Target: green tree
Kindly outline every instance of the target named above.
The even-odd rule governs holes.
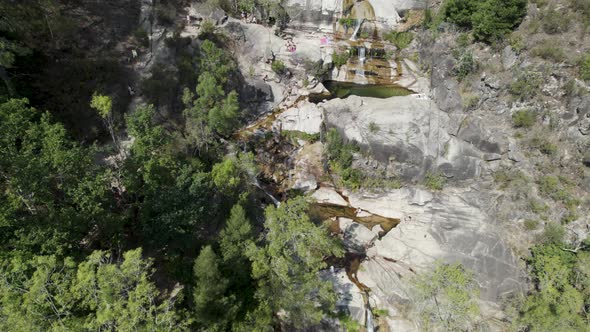
[[[100,116],[103,120],[110,134],[114,144],[119,150],[119,145],[115,133],[115,128],[112,111],[112,101],[111,97],[104,95],[99,94],[95,92],[92,97],[91,103],[91,107],[97,111]]]
[[[326,267],[325,258],[331,256],[341,257],[344,253],[338,243],[329,236],[327,230],[312,223],[307,215],[308,203],[304,197],[300,197],[289,200],[278,207],[268,206],[265,212],[265,238],[261,247],[250,246],[249,253],[253,266],[253,277],[258,280],[257,298],[263,307],[259,309],[263,312],[268,312],[265,307],[275,314],[282,310],[286,312],[285,318],[288,323],[299,328],[319,323],[323,315],[331,311],[336,299],[331,282],[320,280],[318,272]]]
[[[253,232],[252,227],[244,209],[241,205],[237,204],[232,207],[229,218],[226,225],[220,234],[220,238],[219,242],[223,259],[226,262],[233,265],[241,260],[245,255],[245,251],[253,239]]]
[[[441,329],[447,331],[461,331],[472,330],[475,325],[480,312],[478,304],[479,294],[478,286],[474,279],[473,273],[463,267],[460,263],[448,264],[437,262],[433,271],[428,272],[417,276],[413,283],[415,291],[415,309],[421,319],[422,328],[426,330]]]
[[[473,33],[475,39],[489,43],[502,38],[520,24],[526,14],[527,4],[527,0],[486,0],[479,5],[477,11],[473,13],[472,17]]]
[[[578,283],[580,277],[588,276],[583,272],[578,275],[577,255],[571,252],[562,249],[554,244],[538,245],[531,250],[532,254],[528,261],[532,276],[537,288],[526,298],[520,309],[520,316],[517,320],[517,325],[525,327],[530,331],[583,331],[588,329],[588,316],[585,312],[585,308],[590,304],[590,300],[583,294],[589,291],[583,283]]]
[[[196,284],[193,290],[193,297],[195,309],[195,316],[197,323],[207,328],[207,331],[224,331],[231,322],[236,313],[235,299],[233,295],[227,295],[229,280],[222,275],[219,264],[219,259],[210,246],[206,246],[201,251],[195,262],[193,270]]]
[[[0,267],[0,329],[7,331],[26,331],[107,330],[130,331],[136,330],[157,331],[173,331],[184,330],[186,323],[175,307],[175,301],[180,295],[173,298],[160,293],[149,279],[152,273],[152,262],[141,258],[141,248],[124,253],[122,261],[114,260],[111,255],[101,251],[94,252],[83,262],[78,265],[70,258],[60,259],[55,256],[37,256],[27,259],[20,257],[2,261]]]
[[[456,24],[457,26],[470,29],[472,26],[472,15],[477,9],[479,1],[475,0],[446,0],[443,5],[441,9],[441,13],[445,20],[452,23]]]
[[[186,88],[183,95],[183,102],[185,106],[184,114],[186,121],[186,128],[189,144],[196,146],[199,152],[208,150],[210,146],[214,144],[214,132],[224,135],[229,135],[238,124],[238,114],[239,106],[237,93],[229,90],[228,80],[235,68],[235,63],[225,52],[209,40],[205,40],[201,46],[202,55],[200,63],[200,73],[195,91],[196,95]]]
[[[69,139],[63,126],[52,122],[49,114],[39,112],[33,108],[29,107],[26,100],[13,99],[0,105],[0,193],[0,236],[3,247],[15,249],[30,250],[36,254],[59,253],[80,248],[80,243],[93,227],[98,227],[97,232],[85,241],[101,240],[102,225],[110,223],[111,219],[107,212],[112,202],[108,194],[108,172],[101,170],[95,165],[90,151],[76,144]]]
[[[222,102],[209,110],[208,117],[208,122],[212,129],[224,136],[229,136],[236,127],[239,122],[238,119],[239,114],[238,113],[239,108],[238,99],[238,94],[232,90]]]

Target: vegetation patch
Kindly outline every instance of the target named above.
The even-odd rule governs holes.
[[[533,126],[535,124],[536,120],[536,114],[534,111],[530,110],[526,109],[528,110],[521,110],[514,112],[512,116],[513,126],[517,128],[529,128]]]
[[[590,54],[588,54],[584,56],[580,62],[580,78],[586,81],[590,81]]]
[[[446,179],[442,174],[438,173],[427,173],[424,180],[423,184],[428,188],[434,191],[438,191],[442,190],[446,182]]]
[[[561,47],[556,45],[556,42],[552,40],[546,40],[532,49],[531,52],[534,56],[540,57],[544,59],[559,63],[565,61],[566,57],[565,50]]]
[[[341,52],[334,52],[332,55],[332,60],[335,67],[339,69],[342,65],[345,65],[348,61],[350,57],[349,53],[345,51]]]
[[[446,0],[443,4],[440,12],[441,20],[453,23],[462,28],[471,29],[476,40],[490,43],[501,39],[519,25],[526,13],[527,0]]]
[[[286,67],[284,63],[280,60],[274,60],[271,65],[271,69],[276,73],[280,75],[282,75],[286,73]]]
[[[516,98],[522,101],[528,100],[536,96],[543,81],[541,73],[534,71],[525,71],[520,73],[515,81],[511,84],[509,88],[509,92]]]

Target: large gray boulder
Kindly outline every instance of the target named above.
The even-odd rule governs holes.
[[[359,271],[359,280],[369,286],[374,284],[376,293],[380,292],[385,302],[391,300],[402,301],[410,295],[405,294],[407,285],[392,286],[400,281],[385,271],[393,272],[402,269],[418,271],[430,269],[435,261],[452,262],[460,262],[468,268],[474,271],[481,289],[481,295],[484,300],[496,302],[509,294],[522,291],[525,286],[524,278],[525,274],[511,250],[498,232],[493,219],[479,206],[480,202],[493,200],[491,196],[468,190],[455,189],[435,194],[418,189],[401,188],[380,196],[364,196],[360,194],[352,194],[349,198],[351,206],[361,208],[370,212],[400,219],[401,223],[379,240],[367,251],[368,260],[363,265],[368,267]],[[384,271],[371,273],[377,268]],[[370,266],[378,263],[379,268]]]
[[[280,124],[282,130],[294,131],[298,131],[310,134],[316,134],[320,132],[320,128],[323,120],[322,117],[322,112],[314,103],[304,103],[289,109],[280,114],[277,120]]]
[[[389,168],[389,172],[410,180],[421,179],[426,173],[435,171],[455,180],[465,180],[479,177],[486,161],[496,160],[508,151],[507,144],[489,132],[482,123],[485,120],[474,117],[462,117],[459,122],[455,116],[441,111],[432,100],[419,95],[380,99],[352,96],[345,99],[334,99],[318,105],[324,111],[324,122],[327,128],[336,128],[346,140],[356,142],[377,161]]]
[[[504,317],[500,307],[502,301],[508,295],[522,294],[526,289],[526,273],[494,224],[494,218],[487,214],[482,204],[490,205],[494,200],[494,194],[481,194],[475,191],[454,189],[435,194],[419,189],[404,188],[377,195],[355,193],[348,196],[351,206],[363,209],[372,213],[400,219],[401,223],[383,237],[374,241],[373,246],[366,251],[366,258],[362,263],[357,275],[359,281],[371,289],[370,298],[372,306],[387,309],[389,326],[396,326],[405,331],[418,330],[403,312],[411,302],[413,289],[410,282],[418,273],[431,270],[435,262],[439,261],[449,263],[459,262],[473,271],[481,290],[480,306],[484,317],[493,317],[499,321]],[[494,331],[503,329],[496,326],[487,326]]]
[[[338,218],[339,226],[343,233],[344,246],[348,251],[361,254],[365,252],[367,248],[371,247],[376,239],[378,238],[378,235],[365,226],[347,218]]]

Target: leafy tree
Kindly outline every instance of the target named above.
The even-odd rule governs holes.
[[[79,247],[82,240],[94,226],[103,225],[112,220],[107,214],[107,210],[112,202],[108,195],[107,179],[108,173],[101,170],[94,164],[90,151],[75,144],[67,136],[63,126],[52,122],[49,115],[29,107],[26,100],[13,99],[0,105],[0,150],[2,157],[0,161],[0,223],[2,244],[8,248],[30,250],[36,253],[51,253],[62,252]],[[100,240],[100,227],[99,232],[86,241]]]
[[[238,114],[239,106],[237,93],[229,90],[228,80],[235,68],[235,63],[225,52],[209,40],[205,40],[201,46],[202,55],[200,63],[200,73],[195,91],[196,95],[192,93],[189,89],[185,89],[183,96],[183,102],[185,106],[186,129],[190,144],[194,144],[199,152],[206,150],[214,143],[213,136],[214,132],[224,135],[229,135],[238,123]]]
[[[472,330],[480,311],[478,305],[479,291],[478,286],[474,279],[473,273],[463,267],[460,263],[450,264],[444,264],[437,262],[434,270],[418,276],[414,281],[416,301],[416,310],[421,318],[422,328],[426,330],[441,329],[448,331],[457,331]]]
[[[119,147],[118,142],[115,135],[115,130],[113,117],[112,110],[112,99],[108,96],[102,95],[95,92],[92,97],[91,103],[91,107],[97,111],[104,122],[110,134],[112,139],[115,146]]]
[[[244,208],[241,205],[237,204],[232,207],[229,218],[225,227],[221,232],[219,242],[224,262],[234,265],[244,257],[245,250],[253,239],[253,232],[252,227],[246,215]],[[239,271],[241,269],[235,269]]]
[[[214,107],[208,112],[208,122],[213,130],[225,136],[230,135],[236,127],[238,123],[238,113],[239,107],[238,100],[238,96],[235,91],[231,91],[223,101],[221,104]]]
[[[479,1],[475,0],[446,0],[441,9],[441,13],[447,22],[455,23],[457,26],[470,29],[472,26],[472,15],[477,9]]]
[[[502,38],[520,24],[526,14],[527,0],[488,0],[483,2],[478,6],[478,10],[472,14],[473,34],[476,40],[487,42],[491,42]]]
[[[578,268],[580,265],[577,261],[577,255],[552,244],[535,246],[532,250],[532,256],[528,261],[531,272],[537,287],[525,300],[520,309],[520,316],[517,320],[517,324],[525,327],[530,331],[582,331],[587,329],[589,316],[585,313],[585,309],[590,303],[588,297],[583,295],[588,293],[587,283],[577,281],[588,277],[588,274]]]
[[[141,259],[141,248],[124,253],[122,262],[114,260],[111,255],[101,251],[94,252],[83,262],[77,265],[72,258],[59,259],[55,256],[36,256],[29,259],[18,257],[2,262],[0,269],[0,329],[8,331],[53,331],[76,330],[112,330],[129,331],[133,330],[170,331],[184,330],[186,323],[175,309],[175,299],[160,293],[149,279],[152,273],[152,261]],[[159,298],[161,303],[155,301]]]
[[[193,296],[195,308],[195,315],[197,323],[207,328],[208,331],[224,331],[231,322],[236,313],[235,299],[233,295],[227,295],[229,280],[224,277],[221,273],[219,263],[219,259],[210,246],[206,246],[201,251],[194,265],[194,274],[196,285],[193,290]]]
[[[286,313],[285,317],[287,322],[299,328],[319,323],[324,314],[332,310],[336,299],[331,282],[321,280],[318,275],[319,270],[326,268],[325,258],[329,256],[341,257],[343,252],[334,239],[330,238],[326,230],[313,224],[307,215],[308,203],[303,196],[286,201],[278,207],[268,206],[265,212],[265,238],[261,247],[250,246],[249,253],[253,266],[253,277],[258,280],[257,298],[263,307],[259,309],[266,313],[265,307],[275,314],[282,310]]]
[[[244,189],[245,187],[254,175],[256,171],[252,153],[246,154],[238,154],[234,156],[228,156],[221,162],[212,166],[211,174],[214,183],[221,193],[230,196],[236,197],[240,193],[236,189],[240,188]]]
[[[482,1],[474,0],[446,0],[442,7],[440,16],[446,21],[453,23],[462,28],[473,29],[473,34],[476,40],[489,43],[502,38],[520,24],[526,13],[527,0],[486,0]]]
[[[149,105],[137,109],[125,117],[129,135],[135,139],[130,149],[130,154],[125,161],[125,185],[132,192],[140,188],[146,191],[157,189],[159,185],[174,183],[172,171],[177,168],[170,146],[172,139],[170,135],[163,126],[156,124],[154,117],[156,112],[153,106]]]
[[[205,40],[201,45],[201,49],[202,55],[200,65],[200,70],[203,74],[207,73],[212,75],[216,80],[222,84],[227,83],[230,74],[232,70],[235,70],[236,66],[235,62],[225,53],[223,49],[219,48],[210,40]]]

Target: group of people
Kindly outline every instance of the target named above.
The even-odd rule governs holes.
[[[256,16],[252,15],[250,20],[248,20],[248,13],[244,11],[242,11],[241,14],[241,18],[242,22],[247,23],[252,23],[256,24],[257,22]]]
[[[296,50],[296,46],[292,39],[287,39],[287,41],[285,45],[287,50],[287,51],[291,52],[295,52]]]

